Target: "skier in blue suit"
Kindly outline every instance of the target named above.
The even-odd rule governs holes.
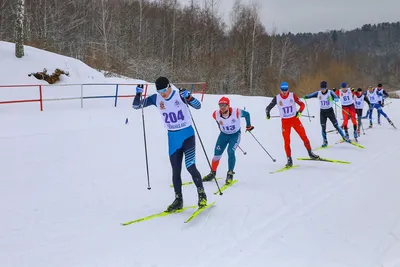
[[[377,109],[378,114],[380,114],[387,119],[388,123],[395,127],[393,123],[382,109],[380,102],[382,100],[383,94],[382,92],[379,92],[377,88],[373,88],[371,85],[366,93],[366,95],[370,102],[369,117],[370,123],[369,128],[373,128],[372,117],[372,113],[373,109]],[[378,120],[378,124],[380,124],[379,118]]]
[[[157,93],[141,100],[143,89],[143,85],[139,85],[136,89],[136,95],[132,105],[134,109],[138,109],[154,105],[159,111],[163,119],[164,124],[168,131],[168,136],[169,156],[172,169],[172,177],[175,194],[175,199],[172,204],[168,206],[167,211],[169,212],[178,210],[183,208],[182,183],[181,175],[183,156],[185,154],[185,164],[188,171],[191,175],[194,182],[197,188],[198,196],[198,206],[203,207],[207,205],[207,198],[204,190],[202,178],[195,164],[195,136],[188,104],[196,109],[201,109],[201,103],[195,98],[185,89],[178,89],[173,85],[169,81],[166,77],[160,77],[155,81]]]
[[[335,93],[327,88],[327,82],[323,80],[320,84],[320,90],[305,96],[304,95],[304,99],[314,98],[318,98],[320,106],[320,121],[322,132],[322,136],[323,140],[322,147],[326,147],[328,144],[326,129],[326,124],[328,117],[334,127],[340,134],[345,141],[350,142],[349,137],[345,135],[341,128],[339,126],[334,111],[332,107],[332,101],[338,102],[340,100]]]

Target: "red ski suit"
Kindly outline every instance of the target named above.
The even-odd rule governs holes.
[[[356,110],[354,104],[355,103],[348,105],[342,105],[342,112],[343,120],[342,128],[347,131],[348,129],[348,125],[349,117],[351,120],[353,125],[354,131],[356,131],[358,126],[357,125],[356,114]],[[341,96],[340,92],[342,91],[337,89],[336,94],[340,99]],[[352,97],[354,97],[354,95],[356,94],[352,93]],[[346,89],[349,90],[351,89]]]
[[[282,133],[284,141],[284,146],[287,157],[291,157],[290,137],[291,131],[292,126],[304,143],[304,145],[308,151],[311,150],[311,146],[305,130],[302,124],[300,119],[296,117],[296,114],[284,118],[281,114],[282,129]],[[282,106],[282,103],[277,103],[277,98],[278,96],[283,99],[287,99],[292,93],[295,103],[299,105],[300,107],[298,111],[301,112],[305,109],[305,105],[298,97],[298,96],[293,93],[289,92],[286,96],[281,93],[273,98],[273,99],[266,109],[266,111],[269,115],[270,110],[277,104]]]

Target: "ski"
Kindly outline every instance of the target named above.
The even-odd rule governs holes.
[[[120,224],[123,226],[125,226],[140,222],[145,221],[151,220],[155,218],[167,216],[173,214],[180,213],[188,209],[192,208],[196,208],[199,206],[189,206],[187,207],[183,207],[182,209],[171,212],[164,211],[160,213],[154,214],[144,217],[134,220],[122,223]]]
[[[238,180],[233,180],[232,183],[228,184],[224,184],[220,189],[220,192],[219,190],[214,193],[216,195],[225,190],[234,184],[238,182]]]
[[[346,142],[346,141],[342,139],[338,142],[334,144],[344,143],[348,143],[359,148],[364,149],[365,147],[361,145],[356,142],[350,141],[352,142]]]
[[[315,159],[309,158],[297,158],[297,160],[305,160],[320,161],[327,162],[336,163],[345,164],[349,164],[352,162],[337,160],[332,159],[320,158]]]
[[[324,147],[322,146],[319,147],[312,150],[317,150],[330,148],[333,146],[326,146]]]
[[[216,201],[212,202],[212,203],[205,206],[201,208],[199,208],[194,212],[193,213],[184,223],[188,223],[189,222],[200,214],[200,213],[214,205],[217,202]]]
[[[190,185],[195,183],[192,181],[188,181],[190,182],[184,182],[183,181],[182,186],[185,186]],[[214,180],[214,179],[210,181],[203,181],[203,183],[213,182]],[[172,188],[175,186],[172,184],[170,184],[170,187]],[[223,178],[216,178],[216,180],[220,180]]]
[[[288,167],[286,166],[278,170],[270,172],[268,173],[272,174],[281,172],[292,169],[293,168],[300,167],[300,165],[294,165],[290,167]]]

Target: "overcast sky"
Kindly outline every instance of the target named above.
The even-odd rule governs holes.
[[[368,23],[393,22],[400,21],[400,0],[242,0],[243,3],[257,3],[259,6],[259,13],[262,23],[269,32],[275,24],[278,32],[290,32],[294,33],[303,32],[317,32],[335,29],[339,30],[341,29],[350,30],[361,26]],[[235,0],[216,0],[218,3],[220,15],[224,17],[226,23],[230,25],[230,12]],[[191,0],[179,0],[183,3],[187,3]],[[207,0],[198,0],[200,4]]]

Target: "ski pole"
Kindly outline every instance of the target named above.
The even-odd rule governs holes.
[[[272,160],[274,162],[276,162],[276,159],[274,159],[262,145],[253,134],[250,130],[249,132],[258,143],[269,156]]]
[[[306,97],[305,99],[304,97],[307,112],[309,120],[309,122],[311,122],[311,118],[309,112],[307,101]]]
[[[145,155],[146,165],[147,177],[148,185],[147,189],[150,190],[151,190],[149,174],[148,158],[147,147],[146,135],[145,124],[144,107],[144,100],[143,100],[142,96],[141,97],[140,102],[142,103],[142,118],[143,131],[144,141]],[[143,104],[142,101],[142,99],[143,101]],[[147,88],[147,85],[146,86]]]
[[[313,116],[306,115],[302,115],[302,117],[315,118],[315,116],[311,115]]]
[[[242,152],[245,156],[247,153],[248,152],[246,152],[239,146],[238,147]]]
[[[196,124],[194,120],[186,98],[184,98],[186,104],[192,121],[196,131],[198,137],[202,147],[204,153],[207,160],[207,162],[210,168],[211,171],[212,167],[205,149],[201,138],[197,128]],[[224,195],[223,194],[218,183],[216,179],[216,177],[214,177],[214,179],[218,189],[220,195]]]

